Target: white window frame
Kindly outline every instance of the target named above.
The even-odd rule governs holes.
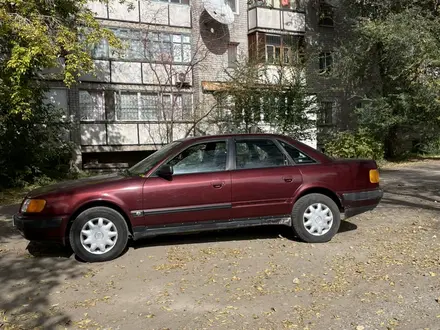
[[[160,97],[157,93],[151,92],[152,93],[135,91],[125,90],[119,90],[121,91],[116,91],[114,92],[115,98],[115,119],[116,121],[125,122],[129,121],[140,122],[144,122],[157,121],[158,119],[159,118],[153,119],[142,119],[142,112],[143,108],[142,103],[142,95],[156,95],[158,102]],[[120,107],[122,106],[121,101],[121,97],[120,97],[122,93],[136,94],[137,98],[137,119],[124,119],[118,118],[118,113],[120,110],[119,106]],[[156,109],[157,111],[160,109]]]
[[[173,106],[173,102],[175,102],[175,106],[173,116],[173,121],[179,122],[180,121],[190,121],[192,120],[191,116],[193,115],[193,94],[189,93],[163,93],[161,97],[162,102],[162,106],[160,106],[160,111],[159,117],[161,120],[165,120],[162,115],[163,108],[165,105],[164,98],[169,97],[171,102],[171,106]],[[184,107],[185,96],[190,96],[189,101],[190,99],[190,107],[189,118],[185,118]],[[166,117],[167,121],[171,119],[170,117]]]
[[[80,121],[94,122],[99,121],[105,121],[106,119],[106,113],[105,96],[104,91],[94,90],[79,90],[78,102],[79,104],[79,113]],[[93,118],[83,118],[83,112],[81,104],[81,99],[80,94],[83,92],[92,93],[96,93],[97,96],[101,95],[102,97],[102,106],[100,110],[99,108],[98,114],[99,112],[102,118],[97,118],[99,119]]]
[[[233,0],[231,1],[235,1],[235,10],[236,11],[232,10],[235,15],[239,15],[239,0]],[[225,1],[226,4],[227,2],[227,0],[223,0]]]
[[[318,115],[319,120],[318,125],[321,126],[330,126],[334,125],[335,101],[331,101],[325,100],[320,102],[319,109],[319,117]],[[324,110],[330,110],[330,117],[331,121],[327,123],[327,114]],[[331,105],[331,107],[327,108],[323,107],[324,104]]]
[[[171,2],[171,0],[152,0],[156,2],[161,2],[168,3],[176,5],[182,5],[189,6],[191,4],[191,0],[188,0],[188,4],[186,4],[182,3],[182,0],[178,1],[180,2],[178,3]]]
[[[332,51],[324,51],[319,54],[319,70],[320,74],[324,74],[329,73],[332,69],[334,62],[334,55]],[[323,63],[324,65],[322,69],[321,67],[321,59],[324,59]],[[329,60],[330,58],[330,62]]]
[[[185,118],[185,114],[183,110],[184,106],[185,97],[189,95],[190,105],[190,113],[188,113],[189,117],[193,115],[193,93],[162,93],[162,94],[151,92],[145,92],[125,90],[114,91],[115,101],[115,120],[121,122],[133,121],[134,122],[146,122],[166,120],[163,118],[163,114],[165,103],[164,98],[169,97],[172,105],[175,100],[176,103],[173,115],[173,121],[179,122],[180,121],[191,121],[192,118]],[[118,112],[120,111],[121,103],[120,95],[124,93],[137,94],[137,107],[138,109],[137,114],[137,119],[124,119],[118,118]],[[142,95],[155,95],[157,98],[158,105],[156,110],[157,114],[156,118],[142,119],[143,106],[142,105]],[[172,119],[167,116],[166,121],[170,121]],[[175,117],[177,113],[179,116]]]

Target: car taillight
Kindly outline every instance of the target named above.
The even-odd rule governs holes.
[[[377,169],[373,169],[369,171],[369,178],[371,183],[375,184],[379,183],[380,179],[379,175],[379,171]]]

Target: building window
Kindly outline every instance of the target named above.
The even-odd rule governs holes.
[[[158,103],[159,99],[157,94],[147,94],[141,93],[140,96],[140,120],[147,120],[145,121],[153,120],[157,120],[158,116]]]
[[[324,2],[320,2],[319,16],[319,20],[318,24],[321,26],[330,27],[334,27],[334,10],[332,6],[331,5]]]
[[[217,113],[217,117],[219,121],[228,121],[231,119],[232,111],[233,107],[234,109],[234,99],[232,95],[229,95],[225,93],[220,93],[215,96],[216,102]]]
[[[333,102],[326,101],[320,103],[318,122],[319,125],[332,125],[333,123]]]
[[[109,48],[108,41],[106,40],[101,40],[99,43],[94,45],[92,49],[92,53],[91,56],[95,59],[108,59],[109,57]]]
[[[302,63],[304,59],[305,41],[304,36],[285,35],[283,36],[280,35],[266,34],[262,32],[256,32],[248,36],[249,52],[249,58],[258,62],[265,62],[269,64],[298,64]]]
[[[301,11],[305,11],[305,0],[251,0],[247,3],[249,4],[249,8],[258,7],[263,7],[274,8],[279,9],[279,8],[291,10]]]
[[[192,58],[191,49],[191,39],[189,35],[181,34],[175,34],[156,32],[151,32],[147,35],[140,30],[130,29],[111,29],[114,33],[121,41],[123,45],[123,49],[109,49],[108,41],[104,40],[97,44],[92,49],[92,57],[95,59],[123,59],[133,61],[144,61],[148,60],[157,62],[190,63]]]
[[[162,94],[162,106],[160,112],[160,119],[167,121],[173,120],[182,121],[190,121],[192,118],[192,114],[193,102],[191,94]]]
[[[146,58],[144,48],[142,34],[140,30],[128,29],[111,29],[116,37],[120,39],[123,46],[123,50],[112,50],[112,58],[116,57],[121,59],[134,60],[143,60]]]
[[[228,66],[229,68],[233,68],[237,67],[237,49],[238,45],[236,44],[229,44],[228,47]]]
[[[140,109],[139,106],[138,93],[126,92],[120,92],[116,98],[116,120],[139,120]]]
[[[149,94],[145,93],[131,92],[117,92],[115,96],[116,100],[116,119],[123,121],[137,121],[142,120],[146,121],[153,120],[157,120],[158,108],[158,95],[153,93]]]
[[[266,51],[266,63],[273,64],[285,64],[294,63],[295,59],[293,55],[299,55],[299,43],[295,44],[296,40],[293,36],[266,35],[265,41],[266,41],[265,47]],[[293,54],[292,49],[297,49]]]
[[[161,62],[187,63],[191,62],[191,41],[188,35],[162,33],[154,32],[150,32],[147,37],[147,40],[145,45],[148,58],[152,61]]]
[[[168,121],[175,120],[179,121],[192,119],[192,94],[164,94],[160,95],[155,93],[146,93],[123,91],[115,93],[116,103],[116,119],[122,121],[152,121],[163,120]]]
[[[164,2],[169,3],[167,2],[171,3],[182,4],[189,5],[189,0],[155,0],[157,1]]]
[[[320,73],[327,73],[331,71],[331,69],[333,62],[333,57],[331,52],[321,52],[319,56],[319,67]]]
[[[79,93],[80,120],[85,121],[96,121],[105,120],[105,110],[104,91],[90,91],[80,90]]]
[[[238,7],[237,2],[239,1],[235,0],[224,0],[225,4],[229,5],[233,12],[237,14],[238,12]]]
[[[281,8],[286,9],[302,11],[306,10],[305,9],[305,1],[303,0],[280,0],[280,2]],[[274,0],[272,1],[276,2],[276,0]]]

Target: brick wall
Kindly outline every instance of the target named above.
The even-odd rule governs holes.
[[[194,83],[195,105],[198,106],[198,115],[201,116],[211,109],[215,102],[213,96],[208,94],[203,94],[201,86],[201,81],[227,81],[227,76],[225,72],[228,65],[228,45],[231,43],[236,43],[238,56],[247,55],[248,49],[247,35],[248,31],[247,10],[247,2],[242,0],[237,0],[238,6],[238,14],[234,15],[234,21],[230,26],[221,24],[212,19],[204,9],[201,0],[196,0],[191,3],[192,9],[192,41],[193,39],[196,47],[202,47],[202,52],[206,52],[206,59],[194,71]]]

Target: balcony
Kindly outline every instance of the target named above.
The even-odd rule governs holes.
[[[142,23],[154,25],[164,25],[168,26],[190,28],[191,26],[191,9],[187,0],[183,0],[169,2],[165,0],[158,1],[140,0],[135,0],[127,1],[122,3],[118,0],[110,0],[107,2],[96,0],[90,0],[87,4],[88,8],[94,13],[96,18],[136,23]]]
[[[304,34],[305,32],[305,13],[303,12],[283,9],[263,7],[251,7],[248,12],[248,28],[250,33],[257,30],[261,30],[269,32],[272,31],[284,31],[293,33]]]

